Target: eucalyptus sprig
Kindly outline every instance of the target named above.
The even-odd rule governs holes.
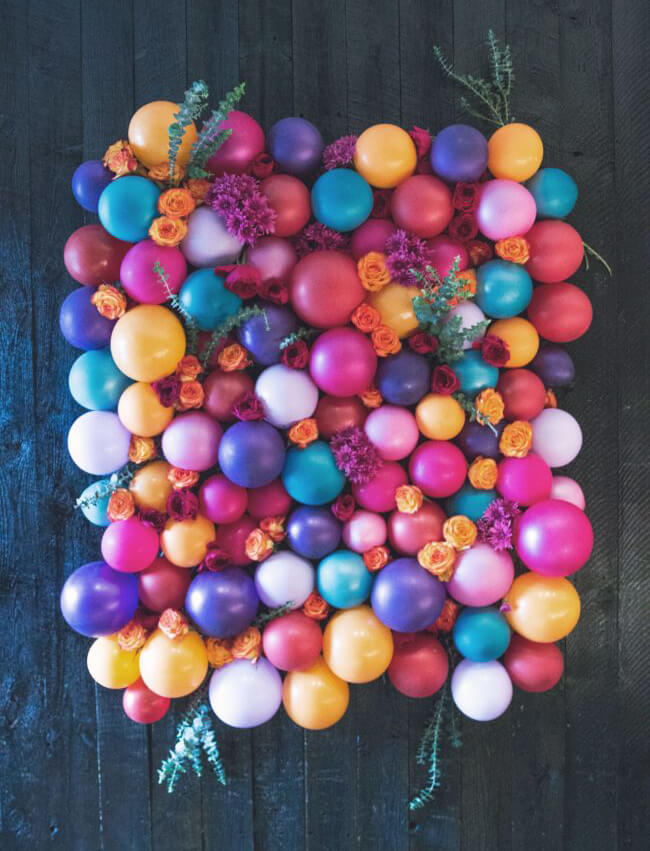
[[[201,363],[206,368],[214,352],[219,343],[229,335],[234,328],[238,327],[249,319],[255,316],[262,316],[264,320],[265,328],[268,332],[270,326],[267,314],[265,310],[256,305],[252,305],[247,307],[243,307],[236,313],[227,318],[222,324],[212,332],[210,339],[204,348],[201,357]]]
[[[259,628],[265,625],[276,618],[277,618],[289,613],[294,607],[293,601],[288,601],[287,603],[260,613],[254,621],[254,625]]]
[[[198,336],[199,328],[194,318],[186,309],[182,304],[177,294],[172,291],[169,282],[169,277],[165,269],[159,261],[154,262],[153,269],[165,291],[170,306],[181,315],[184,321],[187,335],[187,347],[188,353],[195,353],[198,345]]]
[[[96,505],[104,498],[111,495],[114,491],[130,482],[134,475],[135,471],[133,465],[127,464],[124,468],[112,474],[109,479],[103,482],[98,482],[98,487],[89,497],[79,497],[75,502],[75,508],[88,508]]]
[[[240,83],[234,89],[227,93],[224,99],[219,102],[217,109],[212,111],[210,118],[205,122],[191,150],[187,173],[189,178],[202,178],[209,177],[210,173],[205,169],[205,165],[211,157],[231,135],[232,130],[220,130],[220,125],[228,116],[230,112],[234,109],[245,93],[246,83]]]
[[[589,260],[589,255],[602,264],[607,271],[610,277],[614,275],[611,267],[609,264],[599,252],[590,245],[583,241],[584,254],[585,270],[589,270],[590,265]]]
[[[489,320],[482,320],[469,327],[463,327],[461,316],[454,316],[449,319],[442,326],[437,336],[439,344],[434,356],[442,363],[452,363],[462,358],[464,354],[464,343],[471,342],[484,336],[490,324]]]
[[[189,89],[185,91],[183,103],[179,107],[179,112],[174,114],[175,121],[168,128],[168,138],[169,142],[168,153],[169,183],[175,183],[175,168],[178,152],[181,146],[184,134],[188,126],[198,118],[207,106],[209,94],[208,87],[204,81],[199,80],[192,83]]]
[[[319,333],[318,329],[301,326],[298,330],[287,336],[280,342],[279,349],[282,351],[293,344],[302,339],[307,340]]]

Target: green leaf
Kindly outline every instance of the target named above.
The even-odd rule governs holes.
[[[209,93],[205,81],[200,80],[192,83],[189,89],[185,91],[183,103],[179,105],[179,111],[174,115],[175,121],[169,126],[168,131],[169,144],[168,153],[169,182],[174,184],[174,174],[177,156],[181,145],[184,134],[188,126],[198,119],[200,115],[207,106]]]
[[[220,126],[244,95],[246,87],[246,83],[240,83],[221,100],[216,110],[212,111],[210,118],[205,122],[191,150],[187,173],[190,178],[207,177],[211,176],[205,167],[210,158],[229,137],[233,131],[229,130],[221,130]]]

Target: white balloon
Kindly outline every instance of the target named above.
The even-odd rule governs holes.
[[[464,715],[476,721],[492,721],[503,714],[511,703],[513,692],[512,682],[504,666],[498,661],[479,663],[464,659],[455,668],[451,681],[451,693],[455,704]]]
[[[469,328],[486,319],[485,315],[481,309],[472,301],[468,300],[464,300],[459,302],[457,306],[448,312],[445,323],[457,315],[461,318],[461,329]],[[472,340],[466,340],[463,344],[463,349],[471,349],[473,342]],[[485,335],[483,334],[476,337],[476,339],[480,339]]]
[[[533,431],[532,450],[543,458],[549,466],[553,468],[565,466],[575,459],[582,446],[582,432],[579,424],[571,414],[563,410],[555,408],[547,408],[531,421]]]
[[[188,220],[188,231],[186,236],[180,244],[180,248],[188,262],[197,267],[209,267],[234,263],[243,249],[244,243],[239,240],[228,232],[221,217],[209,207],[201,206],[192,213]]]
[[[121,422],[116,413],[105,411],[88,411],[77,418],[70,428],[68,435],[68,451],[74,463],[85,472],[95,475],[105,475],[117,471],[127,463],[131,435]]]
[[[258,565],[255,574],[255,585],[260,600],[267,606],[271,608],[282,606],[290,602],[293,609],[301,607],[314,588],[315,575],[313,565],[307,560],[289,551],[279,551],[266,559]]]
[[[282,364],[275,364],[264,370],[258,377],[254,391],[263,403],[266,420],[277,428],[287,428],[300,420],[311,417],[315,410],[318,402],[318,389],[307,372],[287,367]]]

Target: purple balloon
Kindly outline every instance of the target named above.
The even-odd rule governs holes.
[[[289,545],[296,553],[310,559],[319,559],[332,552],[337,548],[340,542],[342,529],[341,524],[334,516],[328,507],[321,507],[301,506],[292,512],[289,518],[287,529],[288,541]]]
[[[113,328],[117,320],[109,320],[101,315],[91,301],[92,297],[98,288],[87,286],[82,286],[68,294],[60,307],[59,322],[61,333],[69,344],[76,348],[87,350],[100,349],[108,346]]]
[[[392,630],[399,632],[416,632],[432,625],[441,613],[446,595],[444,585],[436,578],[422,568],[414,558],[402,558],[391,562],[379,572],[375,580],[371,596],[371,605],[378,619]]]
[[[242,324],[238,331],[238,338],[241,343],[252,355],[255,361],[265,366],[278,363],[281,357],[280,343],[297,329],[298,323],[296,317],[288,307],[281,307],[268,302],[263,302],[260,306],[264,309],[266,317],[259,315],[253,316]]]
[[[162,433],[162,449],[166,460],[172,465],[186,470],[203,471],[208,469],[216,464],[219,446],[223,433],[221,426],[206,413],[197,411],[177,415]]]
[[[268,423],[261,421],[243,421],[233,425],[224,434],[219,447],[218,459],[222,472],[234,483],[247,488],[257,488],[268,484],[278,477],[282,471],[285,459],[285,445],[280,433]]]
[[[486,138],[477,130],[469,125],[455,124],[445,128],[436,135],[431,148],[431,164],[434,172],[440,177],[448,182],[467,181],[477,181],[486,169],[488,158],[488,146]]]
[[[515,548],[522,561],[532,570],[545,576],[562,577],[572,574],[584,566],[592,552],[594,540],[592,526],[584,511],[572,504],[563,500],[549,499],[537,503],[526,510],[517,520],[515,527]]]
[[[324,146],[323,139],[318,129],[310,122],[303,118],[291,117],[277,121],[269,131],[268,138],[269,151],[273,159],[278,165],[281,171],[298,176],[308,175],[316,170],[319,164]]]
[[[235,636],[251,624],[257,613],[259,600],[253,580],[241,567],[230,567],[222,571],[198,573],[190,584],[186,595],[185,606],[188,613],[201,632],[212,637],[225,638]]]
[[[478,456],[496,459],[499,455],[499,440],[507,421],[503,420],[495,427],[497,435],[491,429],[476,422],[467,422],[461,431],[455,439],[456,443],[468,460],[472,460]]]
[[[110,635],[118,631],[128,623],[134,615],[138,605],[138,584],[136,576],[116,571],[103,561],[96,561],[81,566],[70,575],[63,586],[60,597],[60,605],[63,616],[70,627],[77,632],[88,637],[96,637]]]
[[[566,387],[571,385],[575,378],[575,367],[572,359],[568,352],[560,346],[550,343],[542,343],[537,354],[530,365],[531,370],[536,373],[546,386],[555,387]]]
[[[282,680],[276,668],[263,657],[254,662],[242,659],[231,662],[212,674],[209,687],[209,698],[212,709],[220,720],[230,726],[237,728],[252,728],[260,725],[271,719],[279,708],[282,701]]]
[[[409,406],[417,404],[424,395],[430,391],[431,369],[427,358],[406,348],[402,349],[398,354],[381,359],[376,373],[377,386],[383,398],[389,404]]]
[[[73,195],[82,208],[97,214],[99,197],[106,186],[111,183],[115,175],[98,160],[89,160],[79,165],[72,176],[72,189]]]

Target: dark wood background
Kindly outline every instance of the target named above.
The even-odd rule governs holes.
[[[0,19],[4,32],[0,86],[0,147],[2,323],[0,365],[2,372],[0,526],[1,543],[0,846],[4,849],[184,849],[404,850],[635,849],[643,847],[645,729],[648,704],[647,636],[648,540],[648,233],[648,45],[650,9],[644,0],[516,0],[309,0],[1,0]],[[131,724],[122,714],[119,695],[93,686],[84,666],[88,642],[67,629],[58,611],[58,592],[69,571],[98,555],[99,533],[69,508],[87,481],[68,459],[64,436],[77,411],[65,388],[68,368],[77,355],[58,334],[58,306],[72,286],[61,263],[64,240],[87,219],[70,194],[70,175],[81,160],[98,156],[125,131],[134,108],[153,99],[179,99],[188,82],[203,77],[216,97],[241,79],[249,84],[244,106],[267,127],[283,115],[304,115],[318,124],[327,140],[383,120],[438,129],[459,117],[456,93],[434,64],[431,45],[440,42],[462,70],[485,71],[483,40],[489,26],[512,44],[516,69],[515,115],[537,126],[545,143],[545,164],[565,167],[579,182],[581,196],[572,221],[615,267],[612,280],[597,266],[578,276],[593,301],[596,316],[588,336],[572,347],[580,382],[564,403],[583,425],[587,440],[573,471],[585,488],[597,538],[597,553],[575,578],[584,607],[580,624],[566,642],[566,677],[547,695],[516,694],[510,712],[493,724],[463,723],[464,747],[447,754],[444,785],[430,809],[411,816],[405,804],[422,779],[414,764],[414,748],[431,708],[428,701],[407,701],[382,681],[353,689],[351,707],[341,724],[324,733],[303,733],[282,714],[252,733],[219,728],[230,784],[224,791],[208,773],[201,782],[188,776],[173,797],[155,783],[155,769],[174,738],[175,713],[150,729]]]

